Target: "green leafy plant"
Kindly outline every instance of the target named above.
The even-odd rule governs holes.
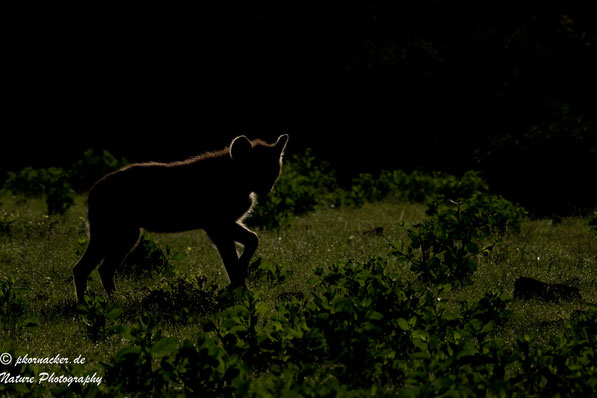
[[[57,214],[60,215],[65,213],[74,203],[74,193],[66,175],[61,174],[46,185],[44,195],[49,215]]]
[[[174,272],[174,268],[172,261],[183,259],[186,253],[182,252],[172,253],[171,249],[167,244],[163,250],[147,233],[142,235],[139,241],[135,247],[129,254],[117,272],[123,275],[138,277],[148,277],[154,275],[166,275],[173,276]]]
[[[495,292],[487,292],[481,299],[471,298],[465,300],[460,303],[462,316],[465,322],[469,322],[476,319],[483,325],[487,325],[489,322],[493,322],[495,326],[502,325],[506,323],[510,319],[512,312],[507,309],[507,305],[512,301],[512,296],[502,290]]]
[[[199,332],[194,343],[186,339],[176,353],[173,363],[175,369],[176,379],[183,387],[185,395],[220,396],[246,396],[248,392],[248,384],[246,371],[237,357],[232,356],[223,348],[218,339],[211,337],[207,337],[205,333]]]
[[[2,382],[0,385],[0,396],[34,396],[44,389],[35,383],[18,383]],[[19,363],[15,361],[6,364],[4,361],[0,361],[0,374],[4,373],[8,373],[12,375],[19,375],[22,377],[36,377],[39,373],[38,365]],[[4,347],[0,347],[0,352],[5,355],[8,354],[13,359],[28,353],[18,350]]]
[[[488,189],[487,183],[482,179],[479,172],[469,171],[458,177],[443,173],[427,173],[416,171],[409,173],[399,170],[389,171],[384,169],[377,175],[362,173],[355,177],[348,188],[342,189],[337,184],[334,172],[324,163],[317,162],[308,149],[305,154],[293,157],[284,164],[283,172],[273,191],[267,195],[258,199],[258,204],[247,222],[252,225],[272,229],[282,228],[290,225],[292,217],[312,211],[319,205],[340,206],[361,206],[365,203],[382,200],[388,196],[412,202],[424,202],[435,195],[440,194],[454,200],[458,200],[470,198],[479,193],[486,193]]]
[[[423,222],[406,229],[410,243],[407,247],[393,245],[393,254],[402,260],[410,263],[410,267],[424,283],[438,284],[455,283],[468,284],[477,268],[477,255],[488,255],[499,239],[499,233],[505,232],[509,227],[517,229],[526,213],[523,209],[500,197],[487,195],[477,195],[463,202],[455,202],[451,201],[451,205],[445,205],[445,199],[439,196],[431,200],[427,212],[427,217]]]
[[[143,314],[138,320],[136,325],[131,328],[122,328],[120,334],[130,341],[129,345],[122,349],[115,355],[113,363],[102,363],[105,371],[107,383],[113,391],[129,394],[155,394],[165,389],[168,384],[174,377],[174,370],[171,360],[164,358],[175,351],[179,341],[173,337],[163,337],[161,330],[157,330],[155,319],[147,314]],[[153,361],[158,358],[162,358],[159,368],[154,370]]]
[[[597,392],[597,366],[595,366],[597,333],[597,306],[589,305],[588,310],[571,320],[566,329],[558,335],[551,338],[547,344],[537,345],[536,336],[523,335],[517,337],[517,362],[521,368],[520,373],[512,381],[513,387],[522,393],[529,395],[555,396],[559,395],[564,396],[572,394],[579,396],[594,396]]]
[[[114,322],[119,318],[123,311],[122,309],[117,307],[106,299],[98,296],[90,295],[85,295],[83,303],[77,305],[77,313],[86,327],[88,337],[94,342],[102,341],[113,335],[117,334],[121,331],[122,327]]]
[[[63,169],[42,169],[36,170],[31,167],[27,167],[17,172],[9,171],[7,179],[4,184],[4,188],[10,191],[14,194],[23,194],[29,196],[41,196],[45,191],[45,187],[51,179],[51,175],[54,174],[63,173]]]
[[[74,204],[74,191],[81,192],[87,191],[93,183],[104,175],[125,165],[127,160],[118,160],[107,151],[97,153],[92,150],[86,150],[82,159],[73,164],[70,169],[66,169],[54,167],[35,169],[31,167],[27,167],[17,172],[9,171],[7,179],[4,184],[4,188],[15,194],[20,194],[31,197],[43,197],[47,206],[48,214],[63,214]]]
[[[15,279],[12,277],[6,277],[4,278],[0,278],[0,318],[4,327],[14,331],[17,325],[17,321],[25,313],[26,303],[24,297],[25,294],[29,289],[15,286]]]
[[[4,211],[0,213],[0,233],[7,233],[11,230],[11,226],[17,219],[17,215],[13,212],[6,212]]]
[[[410,243],[406,248],[398,248],[395,244],[393,252],[399,259],[409,262],[411,271],[415,272],[423,282],[433,284],[458,283],[470,284],[473,273],[478,269],[475,257],[482,253],[486,253],[492,248],[492,244],[484,247],[480,246],[485,239],[489,237],[490,230],[485,219],[463,209],[459,206],[455,209],[449,209],[433,215],[421,223],[415,225],[407,231]]]
[[[293,272],[289,265],[285,264],[278,265],[264,260],[260,257],[259,257],[253,261],[250,266],[250,278],[254,281],[262,281],[270,286],[282,283],[289,277],[293,275]]]
[[[22,194],[28,196],[40,196],[44,198],[46,203],[49,214],[63,214],[74,204],[74,193],[69,182],[69,174],[62,169],[53,167],[44,169],[35,169],[28,167],[18,172],[8,172],[8,178],[3,186],[15,194]]]
[[[306,325],[311,330],[309,334],[314,341],[317,335],[323,336],[325,344],[324,358],[333,363],[332,372],[341,383],[349,383],[354,387],[363,386],[374,380],[384,381],[400,378],[401,371],[395,367],[393,359],[408,352],[408,331],[413,320],[411,311],[418,305],[418,299],[410,285],[402,283],[394,276],[386,271],[386,262],[380,258],[371,258],[363,263],[352,262],[336,264],[327,272],[323,272],[314,284],[322,289],[322,294],[313,294],[313,300],[306,307]]]
[[[294,216],[304,214],[313,210],[320,203],[324,201],[336,187],[336,181],[333,173],[325,163],[318,162],[308,149],[304,155],[295,156],[284,162],[282,174],[275,186],[273,191],[266,195],[258,198],[258,204],[247,221],[249,225],[263,227],[269,229],[274,229],[287,227]]]
[[[469,171],[459,178],[452,175],[437,172],[429,173],[414,171],[410,173],[400,170],[389,171],[383,170],[376,176],[369,173],[363,173],[352,180],[351,186],[347,191],[338,193],[341,197],[339,201],[343,204],[348,205],[362,206],[364,203],[381,200],[389,196],[412,202],[424,202],[436,195],[442,195],[453,200],[460,200],[471,197],[479,193],[488,192],[488,185],[481,177],[479,172]]]
[[[74,251],[76,255],[80,257],[84,254],[89,243],[89,239],[88,237],[84,237],[76,240],[76,242],[74,245]]]
[[[119,159],[106,150],[101,150],[87,149],[83,154],[82,159],[78,160],[70,167],[69,174],[69,180],[76,192],[85,192],[89,190],[94,183],[107,174],[123,167],[128,163],[125,158]]]
[[[588,224],[590,229],[596,234],[597,234],[597,213],[595,213],[589,220]]]
[[[255,295],[250,291],[243,291],[239,289],[231,293],[237,303],[226,308],[222,311],[215,314],[206,326],[206,331],[213,331],[221,342],[223,346],[230,354],[235,355],[246,361],[255,362],[259,357],[259,340],[257,328],[259,320],[259,315],[267,311],[268,307],[257,301]]]
[[[176,393],[239,396],[340,394],[404,396],[518,396],[563,394],[572,391],[591,396],[595,391],[595,339],[597,335],[597,307],[592,306],[572,319],[569,325],[561,335],[540,346],[530,337],[520,336],[515,350],[494,336],[496,328],[509,322],[511,315],[508,307],[511,297],[502,291],[488,292],[478,299],[473,297],[453,304],[446,299],[452,288],[450,284],[429,287],[402,282],[389,271],[385,259],[373,257],[364,262],[337,263],[327,268],[319,268],[309,282],[313,290],[309,299],[282,302],[272,308],[250,291],[221,291],[218,298],[221,311],[212,315],[195,340],[185,340],[179,348],[177,339],[162,336],[151,317],[143,316],[132,329],[124,329],[120,334],[131,342],[114,356],[110,364],[104,364],[110,395],[137,393],[163,395]]]
[[[167,277],[158,287],[150,290],[148,295],[143,298],[141,303],[144,310],[150,311],[153,313],[159,313],[168,318],[178,323],[191,324],[195,322],[198,315],[204,315],[212,312],[217,308],[219,291],[216,285],[208,283],[208,279],[204,276],[198,275],[193,278],[188,278],[180,275],[173,279]]]

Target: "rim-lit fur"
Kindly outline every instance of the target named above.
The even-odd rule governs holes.
[[[251,141],[244,136],[235,137],[230,146],[219,151],[206,153],[183,161],[168,163],[153,162],[132,164],[105,176],[90,189],[88,202],[89,242],[87,250],[73,270],[77,299],[82,302],[90,273],[100,264],[99,273],[105,290],[110,295],[114,290],[114,273],[137,241],[142,229],[158,232],[177,232],[198,229],[204,229],[219,251],[231,283],[233,287],[246,287],[245,281],[249,262],[258,245],[258,236],[241,222],[249,215],[255,201],[254,193],[265,194],[272,189],[281,172],[282,156],[288,139],[288,135],[281,135],[273,145],[260,140]],[[244,246],[241,257],[236,252],[235,241]]]

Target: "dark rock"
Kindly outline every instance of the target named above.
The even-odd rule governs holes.
[[[382,236],[384,232],[384,228],[382,227],[376,227],[374,228],[363,232],[363,235],[368,236]]]
[[[524,277],[520,277],[515,281],[514,292],[514,298],[524,300],[535,299],[552,302],[581,300],[581,296],[578,288],[565,285],[566,284],[549,284],[532,278]]]

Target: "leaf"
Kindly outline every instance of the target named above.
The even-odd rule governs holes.
[[[420,348],[418,349],[422,351],[425,352],[428,350],[428,344],[425,342],[429,340],[429,333],[424,330],[419,329],[412,332],[411,339],[411,341],[415,347]]]
[[[141,347],[137,346],[127,346],[118,352],[115,357],[117,361],[121,360],[125,357],[133,354],[138,355],[141,351]]]
[[[481,320],[477,318],[474,318],[469,322],[473,330],[478,331],[482,329],[484,325],[483,324]]]
[[[257,303],[255,307],[257,312],[260,314],[266,314],[270,309],[269,305],[267,303],[259,302],[261,303]]]
[[[383,319],[384,315],[376,311],[373,311],[368,314],[368,318],[372,320],[379,320]]]
[[[109,312],[106,317],[108,318],[106,319],[114,320],[120,316],[123,311],[123,309],[121,308],[115,308],[110,311]]]
[[[451,291],[453,286],[451,284],[447,283],[438,287],[438,292],[443,293],[447,293]]]
[[[288,336],[291,338],[299,338],[297,339],[303,338],[304,334],[302,331],[291,328],[287,328],[289,329],[286,329],[287,336]]]
[[[495,327],[495,322],[493,321],[489,321],[488,323],[484,325],[480,333],[488,333],[494,329]]]
[[[174,337],[166,337],[153,344],[150,351],[151,354],[157,356],[162,356],[170,354],[171,352],[175,350],[178,344],[178,340]]]
[[[469,341],[464,344],[464,345],[461,351],[457,354],[456,358],[459,359],[463,357],[476,355],[479,351],[478,351],[473,342]]]
[[[135,338],[132,333],[130,328],[128,327],[122,327],[119,331],[120,335],[124,338],[130,340],[134,340]]]
[[[431,384],[435,387],[439,389],[446,389],[454,385],[455,383],[456,382],[449,377],[441,377],[439,378],[434,380]]]
[[[318,277],[311,277],[307,279],[306,283],[310,286],[315,286],[320,282],[320,278]]]
[[[88,307],[84,304],[77,304],[76,308],[76,312],[80,315],[82,316],[88,313]]]
[[[410,329],[410,326],[408,322],[403,318],[398,318],[397,321],[398,325],[402,330],[407,331]]]
[[[177,252],[172,255],[171,259],[175,261],[179,261],[185,258],[186,257],[186,253],[184,252]]]

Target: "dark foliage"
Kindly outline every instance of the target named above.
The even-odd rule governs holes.
[[[85,192],[99,179],[109,172],[116,170],[127,163],[124,159],[118,160],[105,150],[99,155],[92,150],[88,150],[83,153],[83,158],[74,163],[69,169],[64,169],[55,167],[35,169],[31,167],[26,167],[17,172],[9,171],[2,187],[14,194],[44,198],[49,214],[64,214],[74,203],[74,191]]]
[[[586,206],[587,196],[596,197],[588,181],[595,180],[594,141],[589,134],[578,140],[581,125],[594,132],[597,84],[597,21],[588,1],[578,0],[564,2],[514,1],[491,2],[432,0],[405,2],[348,0],[340,2],[242,2],[187,5],[183,8],[121,5],[80,10],[87,17],[73,20],[60,6],[13,16],[16,34],[6,52],[8,75],[13,76],[5,88],[9,101],[0,172],[25,167],[69,166],[86,147],[105,147],[136,160],[175,160],[220,146],[238,132],[265,139],[284,132],[291,133],[294,151],[314,146],[318,155],[332,161],[343,183],[364,170],[397,169],[441,170],[457,174],[470,169],[482,169],[493,188],[528,207],[541,204],[540,212],[561,211]]]
[[[148,277],[154,275],[172,275],[174,268],[170,261],[184,257],[185,253],[171,253],[170,247],[166,245],[163,250],[148,234],[143,234],[135,247],[133,248],[117,271],[119,274],[136,277]]]

